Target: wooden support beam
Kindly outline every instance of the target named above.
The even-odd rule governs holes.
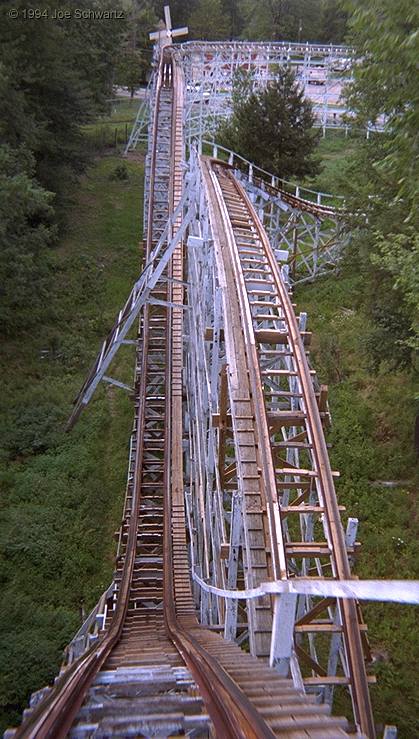
[[[225,466],[226,444],[226,434],[228,422],[227,417],[228,388],[227,369],[227,365],[223,364],[220,371],[220,376],[219,421],[218,426],[219,430],[218,447],[218,466],[221,488],[223,491],[225,483]]]
[[[313,505],[288,505],[290,506],[281,507],[281,514],[283,518],[284,518],[290,514],[308,514],[313,515],[317,514],[319,515],[323,514],[325,510],[324,507]],[[339,511],[343,512],[347,509],[343,506],[339,506]]]
[[[205,341],[213,341],[214,335],[214,329],[211,327],[206,327],[205,330],[204,337]],[[224,341],[224,330],[222,327],[219,331],[220,341]]]
[[[345,686],[350,684],[349,678],[342,676],[317,676],[311,677],[304,678],[304,685],[308,687],[328,685]],[[368,675],[367,680],[368,684],[376,684],[378,678],[374,675]]]
[[[228,559],[230,552],[230,544],[226,542],[220,544],[220,559]]]
[[[291,437],[290,437],[285,441],[296,443],[300,443],[305,442],[307,438],[307,434],[306,430],[303,431]],[[281,445],[282,447],[282,442]]]
[[[315,605],[311,610],[307,612],[296,622],[296,626],[306,624],[311,622],[325,610],[335,602],[335,599],[331,598],[324,598]]]
[[[285,467],[274,470],[277,474],[292,475],[308,477],[315,478],[319,475],[313,470],[291,467]],[[340,478],[340,473],[337,471],[332,471],[332,476],[336,478]]]
[[[295,648],[297,655],[301,660],[303,662],[318,675],[323,677],[327,677],[327,671],[320,665],[303,649],[299,645],[295,645]]]
[[[326,542],[293,542],[286,545],[287,556],[291,558],[308,558],[327,557],[331,555],[331,550]]]
[[[212,426],[215,428],[220,428],[220,426],[224,424],[221,420],[221,414],[219,413],[216,413],[212,414]],[[232,418],[230,414],[225,415],[225,429],[230,428],[231,430],[232,426]]]
[[[303,493],[298,496],[295,500],[291,501],[291,505],[295,507],[300,505],[305,502],[309,494],[311,488],[307,488],[307,489],[303,491]]]
[[[311,489],[312,485],[311,481],[298,481],[292,480],[288,481],[278,480],[276,482],[276,486],[278,490],[285,490],[292,489],[305,490],[308,494]]]
[[[288,333],[284,331],[280,331],[272,329],[260,329],[255,331],[255,337],[258,342],[276,345],[277,344],[282,345],[288,343],[289,339]],[[301,331],[301,335],[305,346],[309,346],[311,342],[312,332]],[[270,318],[280,320],[278,316],[270,316]],[[259,320],[259,316],[255,315],[255,320]]]
[[[224,478],[225,482],[229,482],[234,478],[237,473],[236,463],[233,463],[224,469]]]
[[[331,423],[330,418],[330,414],[328,410],[328,386],[323,384],[320,387],[320,391],[317,395],[317,400],[321,418],[324,427],[330,427]]]
[[[306,414],[302,411],[291,411],[285,410],[283,411],[272,411],[267,414],[268,422],[269,427],[276,431],[277,431],[281,428],[289,428],[295,426],[304,426],[306,419]],[[326,418],[327,413],[320,413],[321,419]]]
[[[312,558],[329,556],[332,554],[331,550],[326,542],[291,542],[286,544],[286,549],[288,557],[297,558]],[[347,546],[347,552],[353,555],[360,546],[360,543],[356,542],[353,546]]]
[[[273,412],[267,412],[267,418],[269,427],[275,430],[278,430],[283,427],[303,426],[306,419],[306,414],[302,411],[275,411]]]
[[[295,626],[295,632],[304,634],[309,633],[327,633],[325,634],[342,633],[344,628],[341,625],[332,623],[321,622],[319,623],[313,623]],[[361,624],[360,627],[361,632],[366,632],[367,628],[365,624]]]

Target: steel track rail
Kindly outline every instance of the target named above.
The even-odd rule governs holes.
[[[211,159],[211,167],[214,174],[217,169],[227,175],[230,187],[235,191],[238,202],[243,206],[263,248],[265,258],[269,267],[269,275],[273,279],[276,290],[280,298],[292,350],[298,366],[298,370],[307,417],[307,423],[322,492],[335,569],[334,576],[338,579],[351,579],[350,568],[345,539],[340,517],[328,453],[308,362],[296,318],[287,289],[280,275],[279,268],[273,254],[266,234],[244,189],[232,174],[230,165]],[[361,730],[370,738],[376,736],[372,712],[356,603],[350,600],[342,600],[338,602],[342,620],[345,646],[355,718]],[[229,211],[229,206],[226,201],[223,206]],[[226,222],[225,228],[232,228]]]

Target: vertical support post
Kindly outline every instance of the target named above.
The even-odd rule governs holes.
[[[226,442],[227,420],[227,408],[228,390],[227,369],[227,365],[223,364],[220,371],[220,386],[219,409],[219,430],[218,453],[218,466],[221,490],[224,490],[225,480],[225,462]]]
[[[302,332],[306,331],[307,323],[307,313],[305,312],[300,312],[299,317],[299,328],[300,332]]]
[[[296,614],[297,598],[296,594],[286,593],[275,597],[270,656],[269,664],[276,669],[279,674],[284,677],[288,676],[293,649],[293,637]]]
[[[351,517],[348,519],[347,526],[345,535],[345,539],[347,547],[353,547],[355,544],[358,530],[359,520]],[[349,557],[350,564],[353,565],[353,557]]]
[[[293,230],[293,246],[292,269],[292,275],[294,281],[296,277],[297,258],[298,244],[298,235],[297,222],[295,218],[295,224]]]
[[[330,648],[327,673],[329,677],[336,675],[338,662],[342,641],[342,633],[336,633],[332,636]],[[345,536],[346,547],[351,547],[355,544],[358,528],[358,519],[354,518],[349,518],[348,521]],[[332,705],[334,692],[334,686],[326,686],[324,692],[324,699],[327,704]],[[334,622],[335,625],[341,626],[341,622],[339,609],[336,607]]]
[[[240,497],[236,494],[232,498],[230,533],[230,542],[228,562],[227,583],[228,589],[235,589],[237,585],[237,580],[239,553],[239,549],[241,541],[243,524],[242,521],[242,514]],[[224,634],[225,639],[233,641],[236,639],[237,629],[238,600],[227,599],[226,604]]]

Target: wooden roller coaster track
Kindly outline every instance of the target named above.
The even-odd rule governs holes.
[[[329,715],[330,707],[297,687],[286,671],[271,667],[277,663],[272,651],[273,603],[269,595],[246,605],[251,635],[250,654],[198,621],[190,579],[189,536],[185,524],[183,455],[184,371],[185,243],[180,240],[142,312],[138,334],[135,376],[135,410],[124,511],[119,537],[113,598],[96,641],[63,670],[53,686],[26,712],[21,727],[7,732],[9,737],[210,736],[244,738],[281,736],[320,739],[347,736],[348,721]],[[246,588],[269,580],[311,576],[310,559],[317,561],[316,578],[350,579],[349,558],[338,509],[319,408],[301,334],[288,293],[264,231],[246,193],[225,164],[204,158],[201,165],[211,216],[218,274],[224,292],[226,367],[225,389],[230,405],[224,428],[231,426],[236,453],[236,481],[243,498],[243,516]],[[181,226],[184,148],[182,68],[172,47],[162,49],[155,88],[153,121],[149,147],[145,257],[147,263],[177,207],[179,213],[170,226],[168,237]],[[351,600],[341,601],[335,606],[336,630],[342,632],[349,687],[358,731],[369,737],[375,737],[357,605]],[[296,657],[311,668],[311,676],[301,676],[306,686],[314,685],[320,669],[301,642],[319,610],[318,606],[296,620]],[[323,537],[310,542],[298,534],[310,527]],[[294,449],[301,451],[306,467],[297,464]],[[316,683],[328,684],[321,671]]]

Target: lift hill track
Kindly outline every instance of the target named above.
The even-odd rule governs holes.
[[[365,665],[365,630],[356,601],[308,596],[247,599],[243,608],[205,590],[198,581],[230,589],[255,587],[268,580],[349,580],[355,541],[343,532],[323,430],[328,414],[324,390],[317,387],[307,357],[308,338],[303,317],[296,318],[287,285],[251,201],[228,165],[210,158],[201,158],[199,181],[194,183],[196,202],[184,202],[183,72],[174,49],[163,48],[155,80],[153,122],[149,145],[147,175],[146,265],[158,254],[163,268],[154,282],[132,294],[108,338],[74,407],[73,422],[85,403],[86,394],[126,322],[139,295],[145,295],[138,330],[135,376],[135,409],[123,519],[120,529],[114,583],[85,629],[67,652],[67,661],[54,686],[36,693],[19,729],[7,731],[9,737],[80,737],[180,735],[232,737],[304,737],[375,736]],[[355,724],[329,715],[334,685],[350,688]],[[185,260],[186,222],[189,230],[188,259]]]

